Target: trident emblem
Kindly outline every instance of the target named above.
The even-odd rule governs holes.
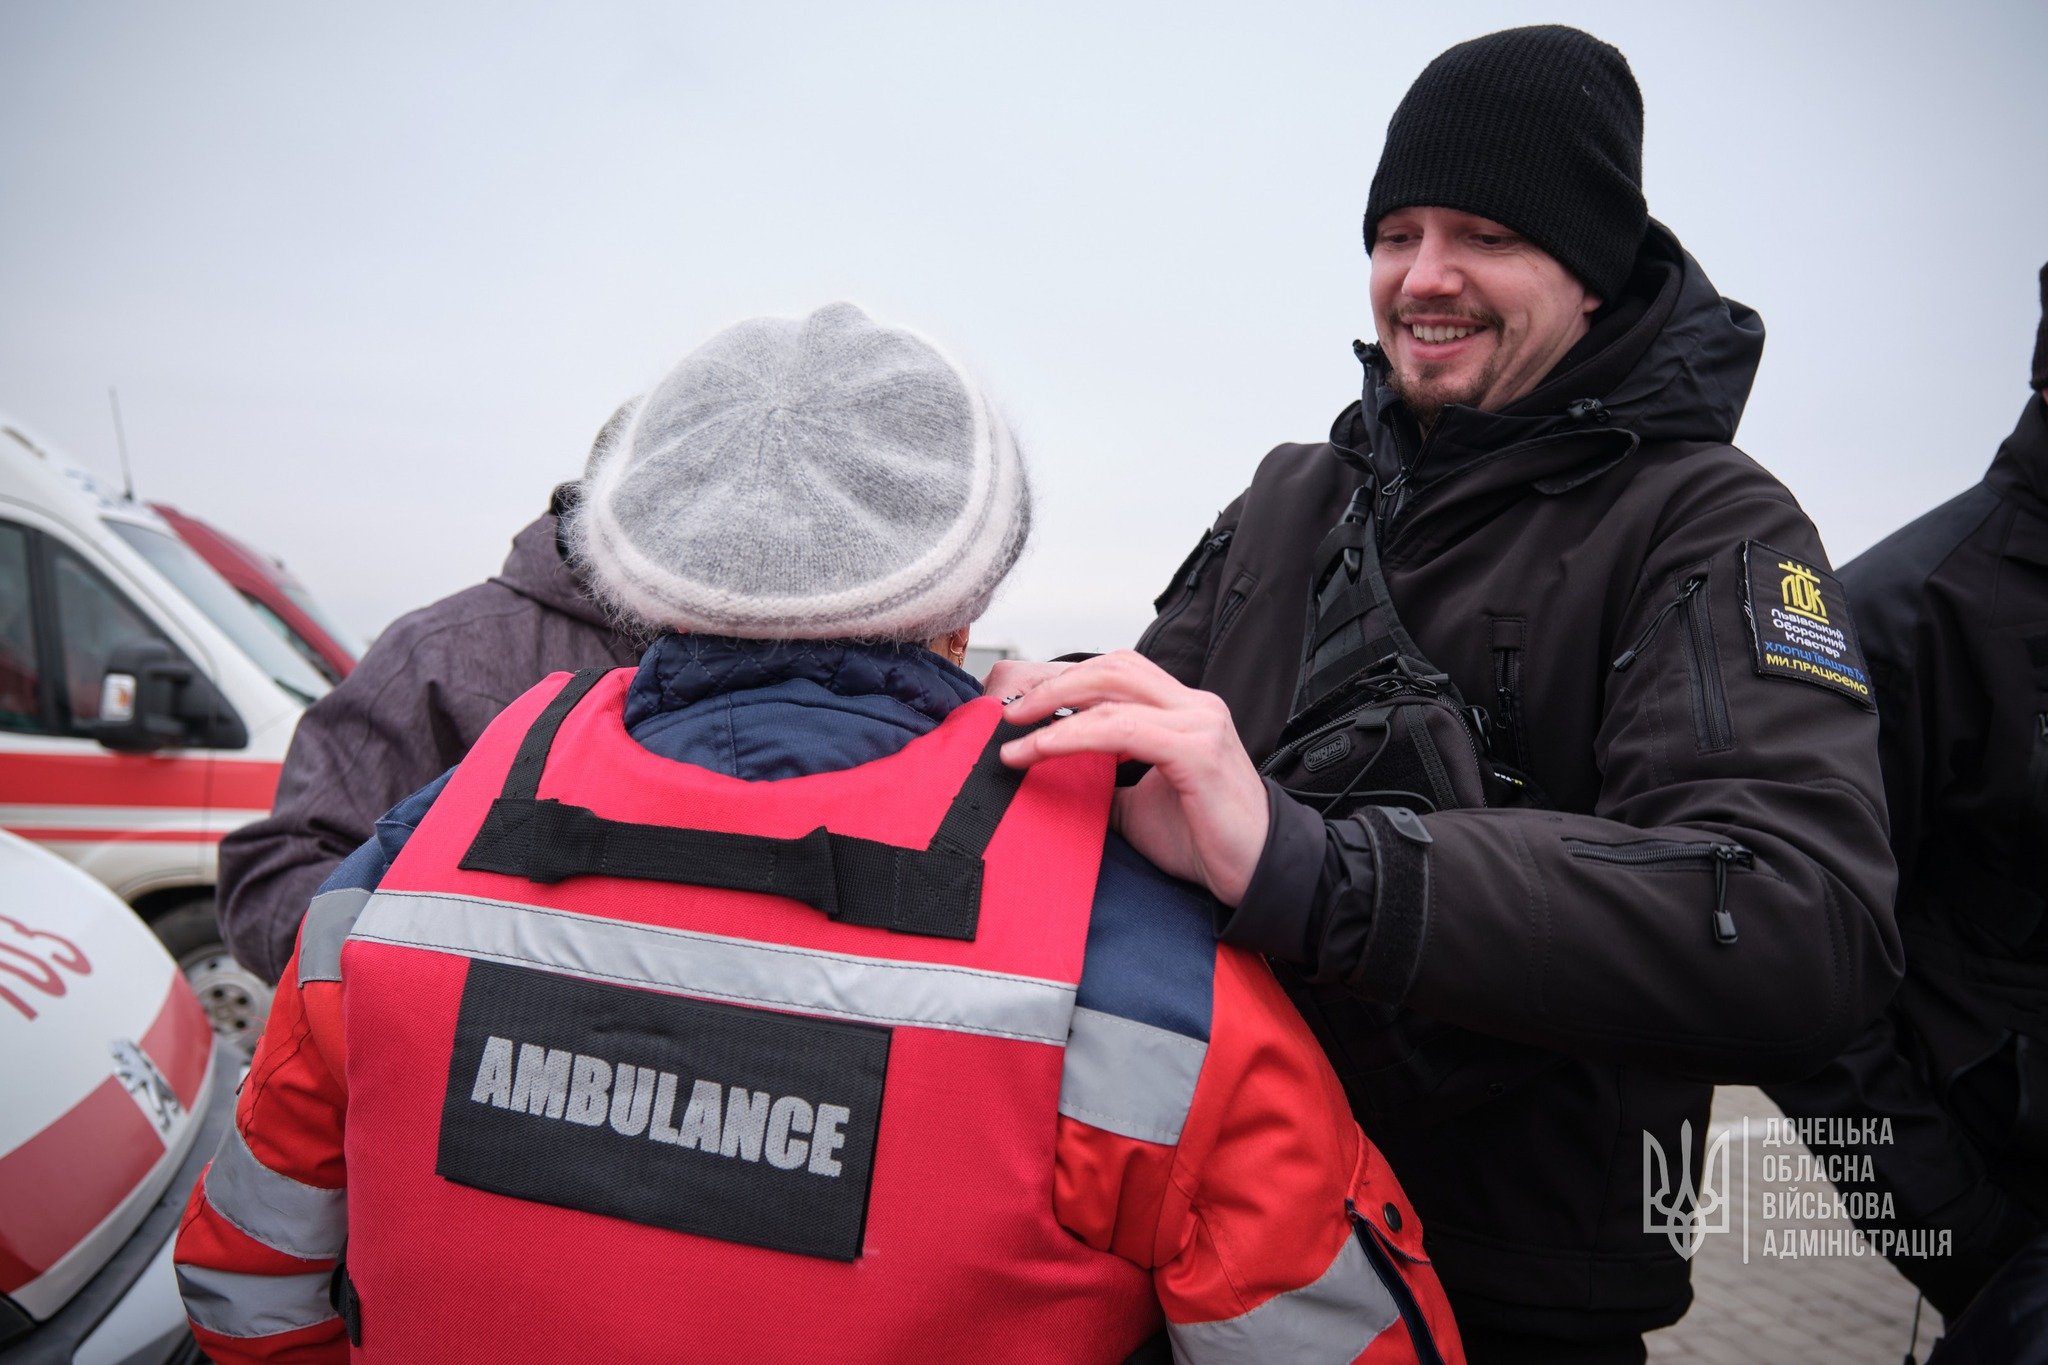
[[[1697,1188],[1690,1169],[1691,1125],[1689,1120],[1681,1123],[1679,1180],[1673,1187],[1667,1157],[1660,1143],[1648,1130],[1644,1130],[1644,1234],[1665,1233],[1678,1254],[1689,1261],[1698,1250],[1706,1233],[1729,1231],[1729,1209],[1726,1190],[1729,1168],[1729,1134],[1725,1130],[1707,1145]]]

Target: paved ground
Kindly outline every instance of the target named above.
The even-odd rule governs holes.
[[[1694,1259],[1695,1302],[1685,1320],[1648,1338],[1650,1361],[1747,1365],[1764,1361],[1898,1365],[1907,1352],[1916,1295],[1911,1286],[1877,1253],[1769,1259],[1762,1254],[1763,1233],[1792,1227],[1848,1229],[1848,1222],[1768,1217],[1766,1194],[1809,1189],[1827,1194],[1826,1181],[1804,1185],[1764,1181],[1763,1120],[1779,1116],[1776,1107],[1756,1089],[1723,1087],[1715,1092],[1714,1131],[1732,1127],[1730,1170],[1738,1198],[1743,1194],[1741,1119],[1750,1118],[1747,1205],[1733,1209],[1729,1232],[1707,1236]],[[1923,1310],[1915,1357],[1922,1360],[1939,1332],[1940,1318],[1931,1308]],[[1749,1228],[1748,1264],[1744,1264],[1743,1216],[1746,1208]],[[1800,1154],[1805,1148],[1768,1148],[1774,1155]]]

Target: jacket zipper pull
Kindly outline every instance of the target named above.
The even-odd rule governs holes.
[[[1233,535],[1232,531],[1226,530],[1217,533],[1206,541],[1182,583],[1183,591],[1192,592],[1199,586],[1202,577],[1214,556],[1228,544]]]
[[[1677,596],[1661,609],[1634,643],[1612,662],[1611,669],[1615,673],[1627,672],[1639,655],[1654,639],[1668,617],[1685,604],[1705,582],[1704,577],[1696,575],[1688,579],[1682,586]]]
[[[1711,846],[1714,858],[1716,903],[1713,914],[1713,924],[1716,941],[1723,944],[1731,944],[1737,941],[1738,933],[1733,917],[1726,907],[1727,882],[1730,866],[1739,860],[1743,851],[1738,846],[1729,844],[1716,844]]]

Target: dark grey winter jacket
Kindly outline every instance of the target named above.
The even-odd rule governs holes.
[[[1667,1238],[1642,1230],[1646,1133],[1678,1164],[1685,1121],[1697,1173],[1713,1082],[1796,1076],[1818,1067],[1884,1005],[1900,970],[1873,709],[1848,615],[1811,523],[1781,483],[1730,444],[1763,343],[1755,313],[1724,300],[1666,230],[1654,225],[1627,294],[1537,391],[1499,414],[1453,406],[1421,440],[1368,346],[1366,399],[1339,416],[1330,443],[1276,448],[1183,570],[1140,649],[1184,681],[1223,696],[1255,761],[1266,758],[1287,718],[1302,646],[1313,549],[1366,479],[1375,477],[1382,564],[1396,608],[1424,654],[1489,715],[1495,755],[1534,778],[1549,808],[1447,810],[1426,816],[1428,881],[1377,876],[1372,830],[1356,818],[1332,822],[1277,793],[1269,847],[1225,936],[1293,964],[1294,995],[1329,1050],[1362,1121],[1400,1171],[1429,1229],[1428,1244],[1462,1321],[1554,1335],[1615,1336],[1674,1322],[1690,1301],[1686,1265]],[[1436,1021],[1418,1034],[1390,1021]]]
[[[272,815],[227,835],[220,850],[219,913],[225,939],[239,961],[274,984],[289,959],[308,900],[336,863],[371,837],[377,817],[456,763],[498,711],[553,671],[635,663],[639,645],[614,631],[563,562],[556,540],[556,508],[519,531],[500,574],[401,618],[380,635],[348,678],[309,709],[299,723],[285,761]]]

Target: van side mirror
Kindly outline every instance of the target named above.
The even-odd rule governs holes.
[[[85,728],[102,746],[118,752],[146,753],[170,747],[243,748],[248,744],[247,728],[212,681],[160,641],[135,641],[114,649],[102,680],[100,718]]]

